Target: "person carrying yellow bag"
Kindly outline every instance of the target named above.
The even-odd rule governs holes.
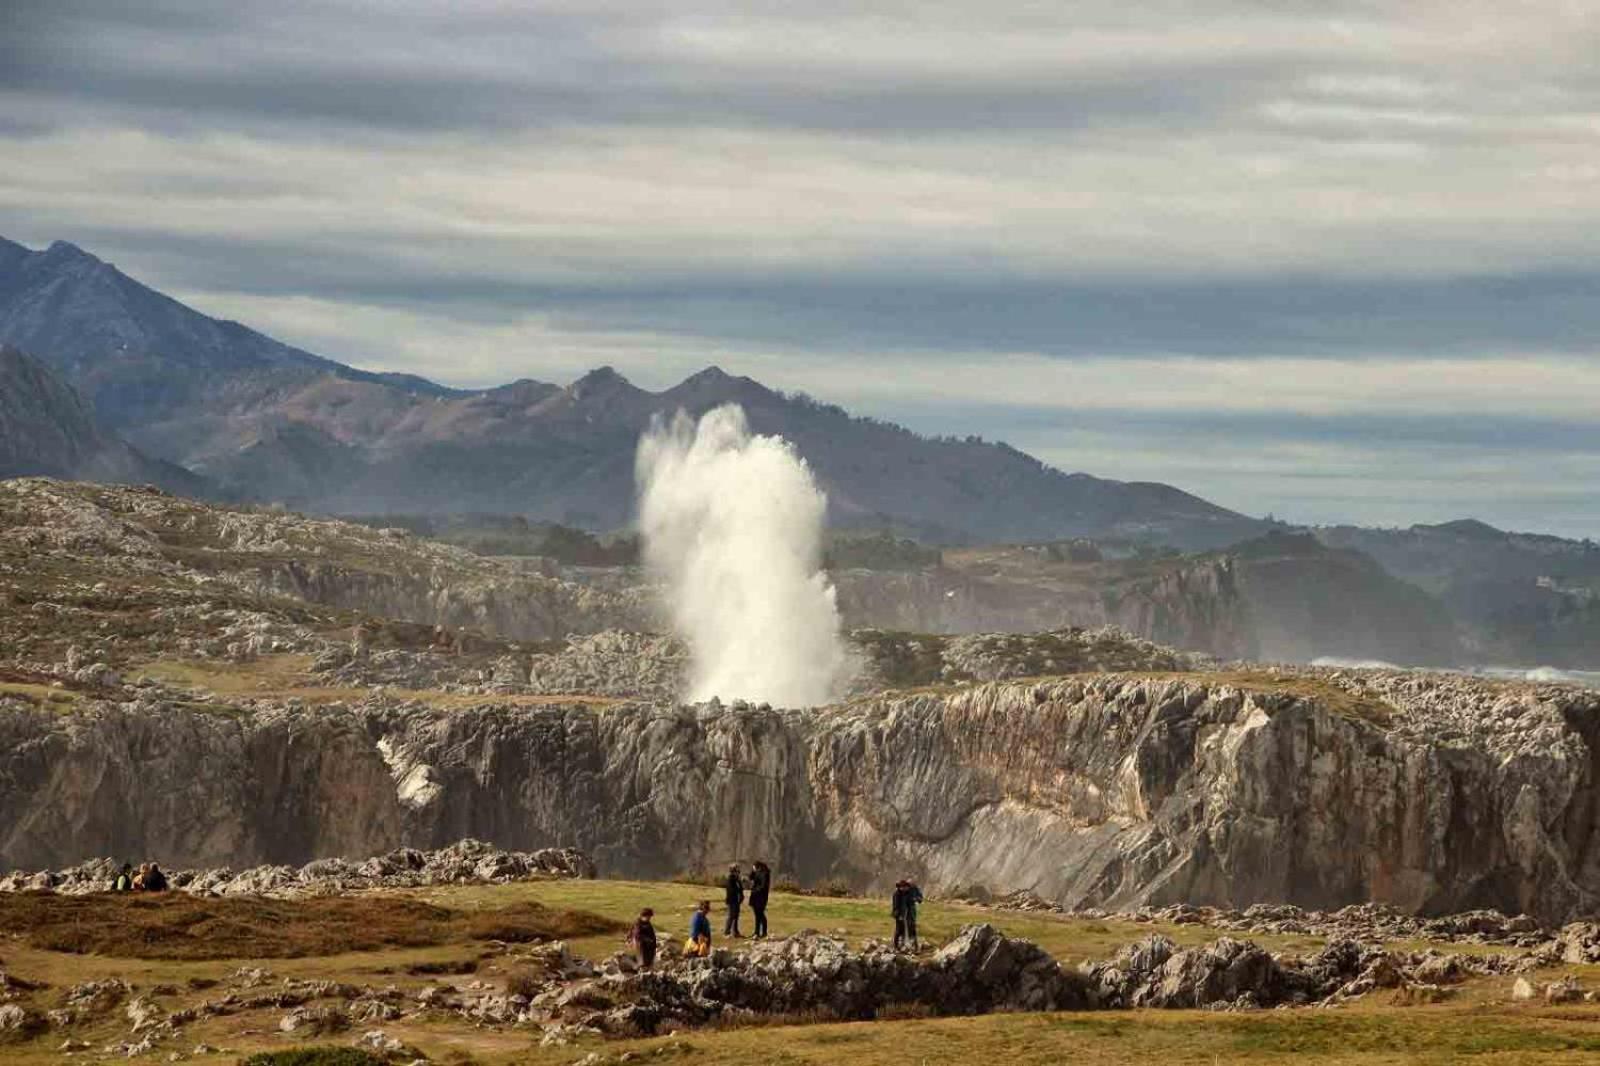
[[[711,954],[712,929],[709,917],[711,905],[709,900],[701,900],[691,919],[689,938],[685,941],[684,954],[689,957],[707,957]]]

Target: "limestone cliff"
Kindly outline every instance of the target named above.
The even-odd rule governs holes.
[[[879,888],[910,870],[931,890],[979,883],[997,892],[1025,888],[1067,904],[1123,906],[1174,901],[1234,905],[1277,900],[1324,908],[1371,899],[1430,913],[1489,906],[1557,922],[1592,911],[1600,894],[1596,775],[1600,695],[1567,688],[1493,685],[1462,678],[1376,673],[1121,675],[986,684],[915,694],[891,694],[815,711],[644,704],[436,707],[373,698],[359,705],[309,707],[260,702],[239,713],[143,701],[89,704],[71,713],[0,700],[0,867],[58,866],[95,853],[158,857],[172,864],[285,862],[440,844],[471,834],[509,847],[580,846],[611,876],[658,876],[763,856],[804,881],[839,875],[860,888]]]

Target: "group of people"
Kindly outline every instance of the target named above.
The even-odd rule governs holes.
[[[118,892],[145,891],[160,892],[168,889],[168,879],[155,862],[142,863],[136,872],[131,863],[124,863],[113,883],[113,891]]]
[[[731,866],[725,884],[725,912],[724,935],[743,939],[740,927],[741,912],[747,900],[754,917],[753,937],[759,939],[768,937],[767,908],[771,887],[771,871],[765,862],[755,862],[747,882],[737,864]],[[891,913],[894,923],[894,950],[919,950],[917,927],[917,910],[923,901],[922,891],[910,879],[902,879],[896,883],[891,900]],[[642,969],[652,969],[657,953],[658,937],[653,922],[653,908],[643,908],[627,936]],[[690,957],[709,957],[712,949],[711,900],[700,900],[692,915],[683,954]]]
[[[753,866],[747,886],[737,864],[731,866],[725,884],[725,903],[726,915],[724,935],[742,939],[744,935],[740,930],[740,913],[745,900],[747,887],[749,905],[754,917],[754,937],[759,939],[768,936],[766,913],[771,885],[771,872],[766,863],[758,861]]]

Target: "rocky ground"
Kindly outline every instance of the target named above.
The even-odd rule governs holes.
[[[814,900],[778,893],[773,906],[789,929],[770,941],[725,942],[707,959],[684,958],[666,926],[658,966],[647,973],[608,935],[568,941],[479,926],[450,955],[420,954],[401,939],[383,955],[230,960],[228,926],[177,929],[100,951],[126,957],[88,959],[41,948],[29,935],[10,934],[0,970],[0,1037],[10,1056],[225,1061],[249,1049],[328,1044],[362,1047],[390,1061],[428,1060],[466,1038],[514,1053],[517,1061],[626,1061],[644,1039],[651,1054],[687,1053],[701,1034],[775,1025],[812,1026],[830,1020],[961,1017],[992,1013],[1204,1010],[1251,1014],[1271,1007],[1338,1008],[1374,1001],[1387,1010],[1470,1003],[1588,1004],[1593,977],[1560,947],[1575,943],[1570,929],[1537,946],[1486,952],[1426,941],[1407,946],[1381,943],[1389,924],[1368,928],[1347,914],[1337,927],[1345,933],[1284,951],[1281,938],[1236,939],[1203,922],[1229,917],[1181,910],[1094,922],[1079,916],[1020,917],[1019,900],[1003,901],[992,911],[932,902],[924,909],[937,941],[918,952],[900,952],[858,930],[882,908],[883,900]],[[422,893],[435,905],[486,906],[541,893],[554,905],[574,897],[623,919],[639,898],[684,897],[688,888],[573,881],[569,874],[586,866],[581,856],[519,857],[470,842],[432,854],[394,855],[257,882],[288,899],[328,893],[366,900],[377,916]],[[213,872],[186,877],[182,892],[248,904],[245,881]],[[77,899],[97,879],[94,866],[59,875],[55,891]],[[1471,914],[1440,927],[1523,928],[1528,923]],[[1130,939],[1098,956],[1067,962],[1040,941],[1079,957],[1119,936]],[[846,926],[829,933],[794,927],[794,922],[822,916]],[[0,894],[0,923],[11,900],[39,899]],[[1038,940],[1005,931],[1017,921]],[[34,879],[12,875],[13,888]]]
[[[166,870],[171,890],[194,894],[226,896],[232,895],[283,898],[376,889],[395,889],[437,885],[496,884],[547,877],[595,877],[593,861],[574,849],[543,849],[532,853],[508,851],[470,838],[445,848],[429,851],[405,848],[359,861],[336,858],[319,859],[299,867],[267,865],[237,871],[227,868]],[[13,871],[0,877],[0,892],[47,891],[71,895],[111,892],[122,863],[108,856],[57,871]]]

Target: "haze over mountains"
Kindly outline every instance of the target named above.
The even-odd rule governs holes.
[[[0,338],[50,364],[87,399],[104,423],[146,453],[193,469],[228,496],[345,513],[512,513],[603,529],[627,524],[633,509],[633,455],[638,436],[653,416],[683,408],[695,415],[727,401],[743,404],[754,430],[791,439],[816,470],[836,525],[902,528],[933,539],[1030,540],[1083,536],[1134,538],[1189,547],[1221,546],[1262,530],[1263,524],[1163,484],[1119,482],[1057,471],[1012,448],[973,439],[931,439],[710,368],[659,394],[640,389],[605,367],[565,387],[525,379],[488,390],[456,391],[416,377],[363,372],[280,343],[239,324],[211,319],[133,280],[115,267],[64,241],[38,252],[0,240]]]

